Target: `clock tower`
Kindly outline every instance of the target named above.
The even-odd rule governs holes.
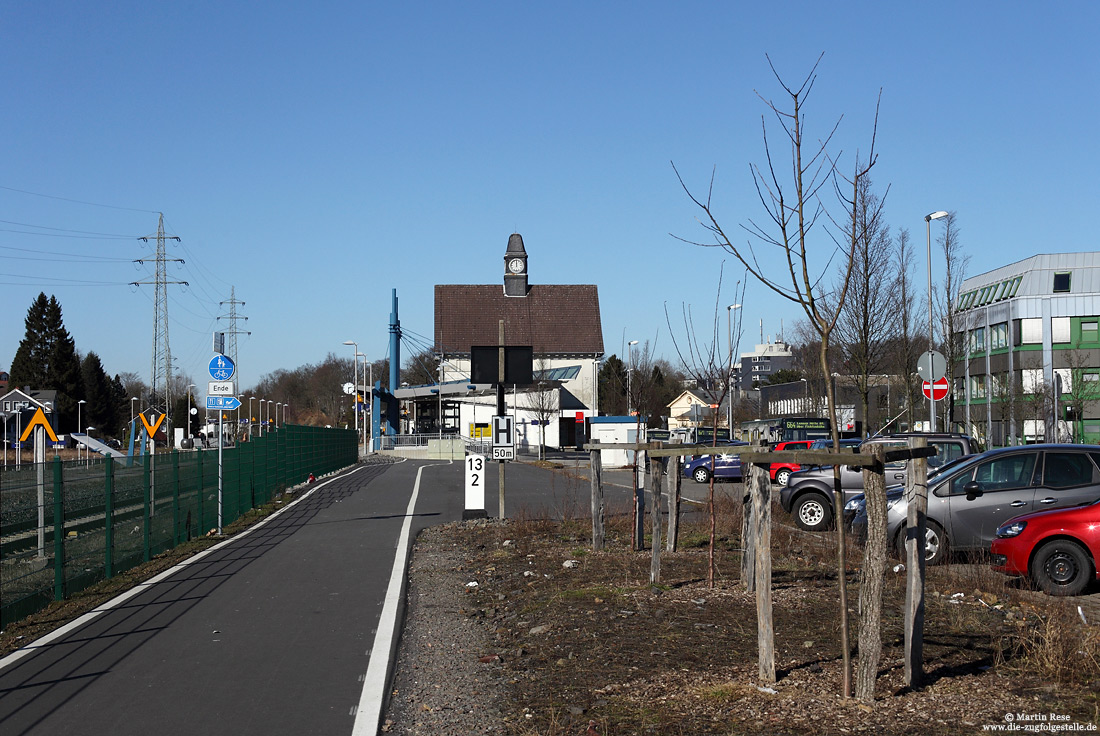
[[[504,259],[505,263],[504,290],[505,296],[514,297],[526,297],[528,292],[527,256],[521,235],[513,233],[509,238]]]

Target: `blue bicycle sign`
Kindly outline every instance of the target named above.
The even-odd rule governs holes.
[[[231,379],[235,371],[235,366],[232,360],[223,355],[219,354],[213,357],[209,364],[209,375],[216,381],[226,381]]]

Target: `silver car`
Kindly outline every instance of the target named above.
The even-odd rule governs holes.
[[[930,480],[927,512],[926,559],[930,565],[947,560],[948,551],[988,551],[998,526],[1010,518],[1033,511],[1078,505],[1100,500],[1100,447],[1049,444],[1002,448],[981,453]],[[907,509],[904,493],[895,491],[888,494],[887,539],[903,556]],[[867,520],[865,507],[855,509],[852,527],[857,538],[865,539]]]

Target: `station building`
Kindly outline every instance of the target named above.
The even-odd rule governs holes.
[[[415,411],[432,418],[438,431],[474,439],[490,439],[491,419],[496,413],[496,394],[491,385],[471,383],[471,351],[473,347],[500,346],[500,327],[503,320],[504,345],[532,347],[534,382],[531,386],[506,386],[506,411],[515,417],[516,441],[521,450],[543,444],[549,447],[571,447],[584,440],[586,424],[598,413],[598,371],[604,352],[598,288],[590,284],[541,285],[529,283],[528,255],[520,233],[511,234],[504,255],[503,283],[476,285],[435,285],[434,351],[442,359],[438,385],[406,387],[394,392],[399,399],[413,402]]]
[[[990,447],[1048,441],[1100,443],[1100,252],[1040,254],[964,280],[954,307],[963,358],[953,368],[954,426],[977,437]]]

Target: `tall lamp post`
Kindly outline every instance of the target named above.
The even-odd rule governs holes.
[[[370,393],[372,401],[369,403],[364,401],[363,406],[364,418],[363,437],[362,441],[363,447],[363,454],[367,454],[367,442],[368,434],[372,435],[373,429],[371,418],[367,413],[367,408],[373,401],[373,367],[367,360],[367,354],[356,352],[356,358],[363,357],[364,365],[368,370],[370,375],[364,396],[364,400],[368,391]]]
[[[932,293],[932,268],[930,238],[930,220],[946,217],[949,213],[945,211],[936,211],[925,216],[926,224],[928,271],[928,288],[929,342],[928,346],[929,358],[929,365],[931,365],[931,354],[934,348]],[[929,401],[930,411],[930,432],[936,432],[936,426],[935,401],[931,397]]]
[[[353,397],[353,411],[355,423],[355,428],[358,437],[359,426],[358,407],[358,357],[353,357],[353,371],[354,389],[352,393]],[[345,345],[353,346],[354,350],[353,355],[357,356],[359,352],[357,342],[351,340],[347,340],[342,343]]]
[[[186,410],[187,422],[187,426],[185,434],[185,438],[190,438],[192,433],[191,419],[192,413],[192,396],[191,389],[196,388],[196,384],[188,384],[188,398]]]
[[[272,422],[271,413],[272,407],[276,402],[273,400],[267,400],[268,408],[268,433],[270,434],[272,427]]]
[[[733,363],[734,352],[732,343],[731,320],[731,314],[734,309],[740,309],[742,304],[735,304],[727,306],[727,334],[729,354],[726,391],[727,395],[727,426],[730,432],[730,439],[733,440],[732,415],[732,396],[730,393],[730,384],[732,383]]]
[[[278,421],[279,413],[279,409],[283,406],[283,402],[278,402],[276,405],[275,423],[277,429],[279,426]],[[283,413],[284,418],[283,420],[285,425],[285,409]]]
[[[78,406],[78,414],[77,433],[81,432],[80,431],[81,425],[81,411],[82,407],[87,401],[82,399],[77,402]],[[78,461],[81,456],[79,444],[76,449],[78,450]]]
[[[627,370],[628,376],[628,416],[633,414],[632,403],[632,384],[633,362],[633,346],[639,344],[637,340],[628,341],[628,366]]]
[[[250,440],[252,436],[253,415],[252,410],[252,402],[254,398],[253,396],[247,397],[249,402],[248,417],[248,434]]]

